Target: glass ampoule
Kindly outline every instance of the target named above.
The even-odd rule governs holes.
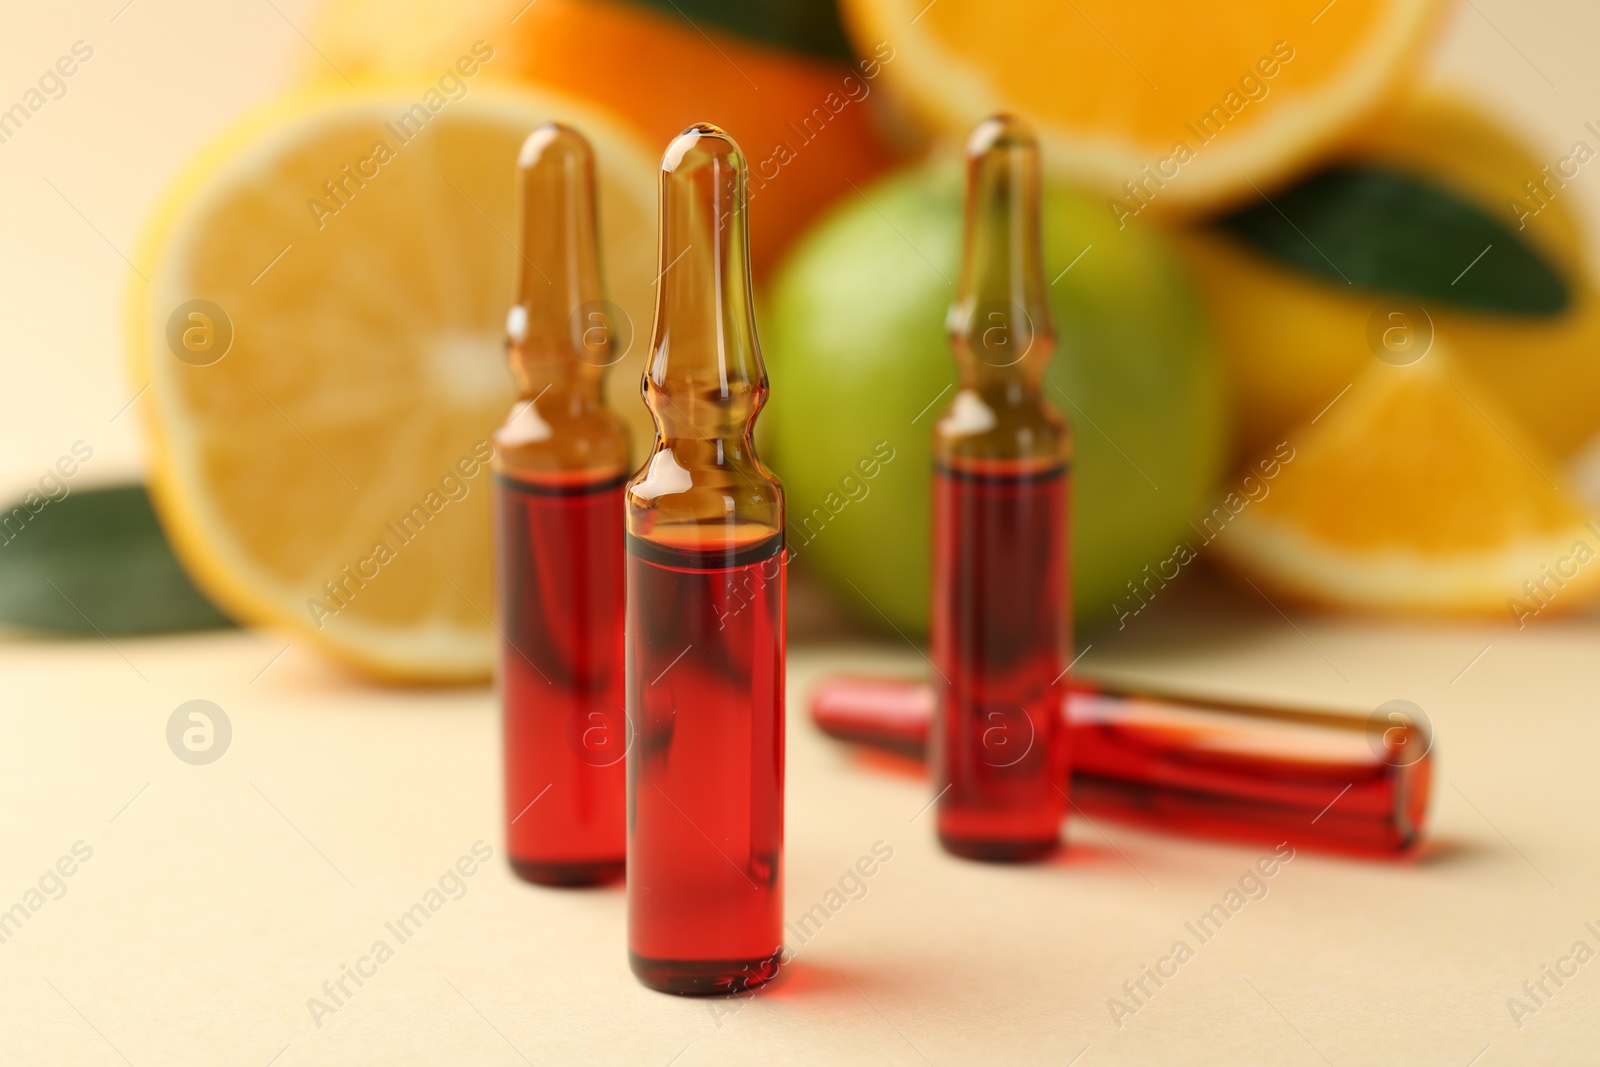
[[[781,858],[783,833],[785,558],[782,486],[754,454],[751,430],[769,389],[754,330],[746,214],[746,158],[731,138],[715,126],[697,123],[671,141],[660,174],[660,272],[653,334],[642,389],[657,428],[653,448],[627,487],[627,706],[635,737],[628,755],[628,935],[631,966],[642,982],[661,991],[694,994],[728,993],[758,985],[776,975],[781,953]]]
[[[625,854],[625,786],[623,488],[631,468],[626,423],[603,403],[605,369],[621,357],[600,276],[594,156],[588,142],[574,129],[550,122],[529,135],[519,155],[520,217],[515,300],[507,319],[508,361],[520,396],[494,438],[496,556],[502,648],[500,655],[507,853],[513,871],[526,880],[549,885],[582,885],[614,880],[623,874]]]
[[[1055,847],[1067,801],[1062,790],[1068,748],[1059,710],[1071,641],[1068,587],[1067,511],[1072,439],[1067,423],[1042,395],[1042,377],[1056,346],[1042,261],[1040,155],[1032,132],[1014,117],[998,116],[980,123],[968,140],[964,244],[960,286],[946,323],[958,369],[957,392],[935,428],[931,645],[940,697],[931,747],[939,839],[949,852],[981,860],[1036,859]]]
[[[1157,693],[1094,684],[1074,678],[1063,712],[1072,752],[1069,796],[1087,814],[1174,834],[1272,843],[1369,856],[1396,856],[1417,846],[1424,834],[1432,779],[1432,738],[1427,723],[1370,719],[1312,709],[1227,702],[1187,694]],[[918,757],[924,753],[936,702],[935,688],[918,680],[843,677],[826,679],[813,692],[812,721],[829,736]]]

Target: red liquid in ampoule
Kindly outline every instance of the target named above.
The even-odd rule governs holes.
[[[1186,706],[1157,698],[1112,696],[1074,690],[1071,705],[1075,762],[1071,786],[1072,800],[1084,810],[1167,832],[1246,840],[1288,841],[1292,845],[1343,852],[1393,854],[1414,846],[1423,833],[1431,785],[1431,736],[1419,727],[1373,728],[1356,719],[1272,717],[1270,710],[1239,714],[1225,707]]]
[[[589,481],[528,479],[501,475],[496,478],[499,567],[508,595],[503,596],[501,674],[505,763],[505,812],[509,861],[520,876],[539,883],[578,885],[617,878],[623,872],[626,732],[623,670],[623,475]]]
[[[1069,794],[1078,811],[1169,833],[1274,843],[1286,840],[1297,847],[1363,854],[1396,854],[1415,846],[1424,833],[1432,778],[1432,736],[1426,724],[1387,718],[1372,722],[1345,714],[1227,703],[1203,699],[1103,691],[1079,681],[1061,709],[1072,752]],[[918,757],[924,753],[936,702],[935,688],[921,682],[891,679],[837,678],[824,680],[813,695],[812,720],[828,735]]]
[[[753,427],[770,388],[755,336],[748,255],[745,157],[726,132],[698,123],[670,142],[661,166],[660,279],[651,347],[642,387],[656,430],[649,457],[625,489],[627,568],[627,708],[634,738],[628,757],[628,938],[631,969],[650,988],[676,994],[731,994],[763,984],[778,972],[782,951],[785,572],[783,488],[754,449]]]
[[[631,768],[630,945],[634,967],[649,984],[690,992],[724,992],[759,984],[776,974],[781,944],[780,854],[782,845],[784,576],[782,535],[715,551],[669,548],[640,538],[630,538],[628,568],[633,600],[630,631],[630,701],[636,710]]]
[[[1063,604],[1067,472],[1062,467],[1005,474],[1004,468],[979,474],[937,467],[934,490],[935,544],[932,645],[945,710],[938,720],[942,793],[938,810],[939,836],[953,851],[988,858],[1022,859],[1054,847],[1067,802],[1064,792],[1067,750],[1060,709],[1064,668],[1061,655],[1068,642]]]
[[[623,702],[623,492],[631,457],[625,423],[604,404],[605,370],[620,357],[601,282],[593,152],[581,133],[553,122],[530,133],[517,160],[521,201],[515,299],[507,320],[507,358],[519,395],[494,439],[496,580],[502,642],[499,683],[502,708],[507,856],[513,871],[526,880],[548,885],[586,885],[619,878],[625,863],[625,758],[627,734]]]
[[[1020,120],[998,115],[980,124],[969,139],[962,276],[946,323],[960,378],[951,404],[935,425],[930,634],[938,697],[931,746],[939,840],[948,851],[969,858],[1004,861],[1036,859],[1056,847],[1065,806],[1066,736],[1059,712],[1071,641],[1067,588],[1067,493],[1072,448],[1071,429],[1042,394],[1043,374],[1056,346],[1042,258],[1039,151],[1034,136]]]

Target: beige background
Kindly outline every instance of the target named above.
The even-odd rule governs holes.
[[[337,1013],[315,1026],[305,1005],[480,838],[499,851],[495,717],[489,693],[383,691],[331,672],[270,633],[92,643],[0,641],[0,908],[10,906],[80,839],[94,854],[0,953],[0,1060],[44,1064],[214,1064],[626,1062],[662,1065],[751,1061],[975,1062],[1572,1063],[1600,1059],[1600,961],[1589,963],[1518,1030],[1505,1002],[1581,938],[1600,951],[1600,841],[1599,622],[1579,618],[1520,632],[1490,626],[1378,626],[1296,617],[1209,587],[1203,578],[1172,591],[1125,631],[1097,634],[1083,666],[1264,697],[1338,702],[1361,712],[1395,696],[1418,701],[1433,718],[1441,756],[1432,845],[1414,862],[1390,866],[1300,855],[1139,1013],[1114,1027],[1106,1002],[1233,884],[1263,850],[1199,843],[1073,821],[1059,862],[1021,871],[954,862],[932,845],[924,782],[859,764],[799,719],[809,679],[821,669],[915,670],[921,661],[906,646],[801,647],[792,656],[787,915],[804,913],[879,839],[896,857],[808,944],[787,979],[746,1003],[678,1001],[639,988],[624,966],[621,892],[558,893],[523,887],[492,862]],[[10,8],[0,40],[0,101],[7,104],[80,38],[96,55],[0,154],[0,488],[27,483],[79,438],[96,448],[84,480],[108,480],[138,471],[136,420],[114,417],[134,392],[121,373],[116,308],[142,216],[179,161],[235,114],[270,95],[305,54],[310,4],[288,0],[102,0]],[[1552,160],[1600,113],[1594,6],[1473,0],[1452,23],[1431,76],[1457,83],[1517,122]],[[217,765],[195,769],[172,758],[162,732],[174,706],[200,696],[224,706],[235,724],[233,746]],[[1600,181],[1586,172],[1568,188],[1596,226]]]

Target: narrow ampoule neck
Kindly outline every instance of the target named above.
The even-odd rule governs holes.
[[[1001,399],[1020,396],[1009,383],[1020,383],[1023,390],[1036,389],[1055,348],[1055,335],[1043,265],[1040,161],[1037,144],[1031,131],[1017,119],[999,115],[980,124],[968,141],[962,272],[957,295],[946,322],[964,386]]]
[[[716,127],[704,124],[691,127],[672,142],[663,158],[660,189],[660,273],[652,347],[644,385],[645,398],[664,440],[721,440],[737,450],[766,397],[767,378],[756,339],[749,266],[745,157],[730,137]]]
[[[573,342],[568,336],[530,335],[528,327],[529,316],[525,304],[513,305],[507,317],[507,360],[521,398],[532,398],[555,394],[591,399],[598,404],[603,398],[605,373],[613,359],[614,349],[608,340],[589,346]]]
[[[534,396],[546,388],[598,395],[602,376],[617,354],[618,310],[605,299],[601,271],[593,153],[586,139],[569,127],[550,122],[529,135],[519,155],[520,209],[515,302],[507,317],[508,357],[522,393]]]

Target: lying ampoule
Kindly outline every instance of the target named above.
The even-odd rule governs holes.
[[[1432,775],[1432,739],[1427,724],[1403,715],[1362,718],[1340,713],[1237,703],[1183,695],[1131,692],[1075,680],[1062,707],[1073,753],[1069,792],[1075,808],[1089,814],[1180,834],[1269,842],[1351,853],[1394,854],[1414,846],[1423,835]],[[935,703],[935,688],[917,680],[830,678],[813,691],[812,720],[828,735],[918,756],[924,752]]]
[[[508,358],[520,397],[495,437],[496,556],[502,643],[500,685],[503,716],[507,852],[512,869],[526,880],[549,885],[580,885],[615,879],[623,872],[626,724],[623,709],[623,488],[630,466],[626,424],[603,403],[603,376],[618,354],[601,283],[593,154],[586,140],[572,129],[551,122],[528,136],[519,156],[521,214],[515,302],[507,318]]]
[[[660,264],[655,323],[642,389],[657,431],[649,457],[627,486],[627,705],[635,739],[628,756],[628,935],[631,967],[645,985],[673,993],[727,993],[757,985],[776,975],[781,951],[781,860],[783,827],[785,558],[782,486],[755,455],[750,434],[769,387],[754,332],[746,216],[746,159],[732,139],[714,125],[698,124],[674,138],[663,158],[660,179]]]
[[[1061,789],[1068,754],[1058,711],[1071,641],[1067,576],[1067,501],[1072,442],[1069,426],[1042,394],[1042,377],[1055,346],[1042,259],[1039,151],[1033,135],[1019,120],[999,115],[978,125],[968,141],[964,248],[960,286],[946,323],[958,366],[958,391],[935,428],[931,645],[938,695],[931,750],[939,840],[952,853],[978,859],[1021,860],[1039,857],[1056,847],[1066,801]]]

